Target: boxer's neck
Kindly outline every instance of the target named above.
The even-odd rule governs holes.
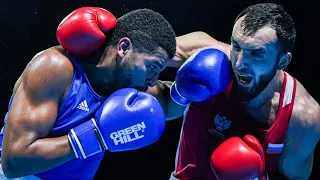
[[[92,87],[98,94],[103,96],[110,93],[115,90],[114,89],[114,85],[116,81],[116,74],[115,76],[116,70],[116,59],[115,61],[116,56],[112,50],[108,51],[101,58],[99,62],[100,63],[95,64],[81,63],[81,65],[86,75],[89,80]]]
[[[278,110],[274,107],[278,107],[280,94],[282,89],[284,76],[284,72],[282,71],[277,71],[276,75],[274,77],[263,91],[255,98],[248,102],[243,103],[245,106],[250,116],[253,116],[254,119],[259,119],[259,121],[268,121],[270,120],[271,112],[277,111]]]

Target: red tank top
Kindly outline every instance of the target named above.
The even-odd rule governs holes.
[[[213,151],[225,140],[234,136],[242,137],[247,134],[251,134],[258,138],[265,151],[265,158],[266,170],[269,172],[275,172],[285,139],[288,123],[292,112],[296,88],[296,80],[288,74],[284,72],[284,80],[282,90],[280,94],[279,108],[275,120],[269,129],[264,130],[256,126],[252,125],[250,117],[245,112],[245,110],[232,87],[232,82],[224,92],[204,102],[198,103],[191,103],[186,109],[178,148],[176,156],[176,164],[175,177],[182,180],[189,179],[206,179],[215,180],[215,176],[210,167],[210,157]]]

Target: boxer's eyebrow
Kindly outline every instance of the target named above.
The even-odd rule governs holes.
[[[262,53],[266,52],[266,48],[264,47],[255,47],[257,48],[248,49],[249,51],[253,51],[257,52]]]
[[[267,50],[265,49],[267,48],[261,47],[254,50],[261,52],[265,52]]]
[[[155,62],[158,66],[160,69],[164,69],[165,67],[166,62],[160,59],[161,60],[155,60]]]
[[[160,69],[164,69],[165,67],[166,62],[163,60],[157,58],[153,59],[155,58],[152,58],[148,59],[149,62],[157,65]]]
[[[250,47],[245,47],[244,49],[248,51],[253,51],[261,53],[265,53],[267,50],[268,49],[264,46],[260,46],[256,47],[257,46],[252,46]],[[232,37],[231,36],[231,40],[232,44],[239,46],[238,42]]]
[[[160,64],[160,67],[164,67],[167,63],[169,60],[167,56],[165,54],[161,53],[157,55],[157,63]]]

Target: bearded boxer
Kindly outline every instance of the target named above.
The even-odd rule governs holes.
[[[250,6],[243,10],[236,19],[233,28],[230,45],[218,41],[203,32],[194,32],[177,38],[177,55],[174,59],[177,67],[184,62],[178,71],[171,90],[172,97],[177,103],[186,106],[180,139],[176,156],[175,171],[171,174],[171,179],[218,179],[222,180],[226,179],[249,180],[267,178],[267,171],[270,179],[308,179],[312,170],[313,153],[320,136],[320,110],[319,105],[307,91],[299,81],[284,71],[291,61],[296,32],[292,18],[280,5],[269,3],[263,3]]]
[[[84,7],[76,10],[67,16],[57,28],[57,37],[61,46],[53,47],[38,53],[29,63],[15,84],[3,127],[1,133],[1,163],[4,175],[8,178],[31,179],[93,179],[105,152],[112,152],[132,150],[144,147],[158,140],[164,130],[165,122],[165,112],[155,97],[145,92],[149,86],[160,94],[162,88],[155,87],[156,81],[160,72],[166,67],[166,62],[174,56],[176,48],[175,34],[171,26],[163,16],[151,10],[145,9],[139,9],[128,13],[117,19],[108,11],[95,7]]]

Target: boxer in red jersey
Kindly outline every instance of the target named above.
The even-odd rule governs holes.
[[[224,52],[230,59],[233,75],[233,79],[229,86],[221,93],[203,102],[194,102],[189,104],[184,112],[184,117],[181,135],[176,156],[176,168],[170,179],[217,179],[210,166],[210,156],[221,143],[235,136],[242,138],[245,134],[250,134],[258,138],[263,148],[265,159],[265,169],[268,173],[270,179],[308,179],[312,170],[313,153],[320,136],[320,106],[311,96],[299,81],[284,71],[290,62],[292,57],[291,53],[294,43],[296,34],[293,21],[280,5],[267,3],[253,5],[247,8],[238,15],[233,28],[230,46],[214,39],[205,33],[201,32],[194,32],[177,38],[177,53],[175,59],[177,68],[193,54],[207,48],[217,48]]]

